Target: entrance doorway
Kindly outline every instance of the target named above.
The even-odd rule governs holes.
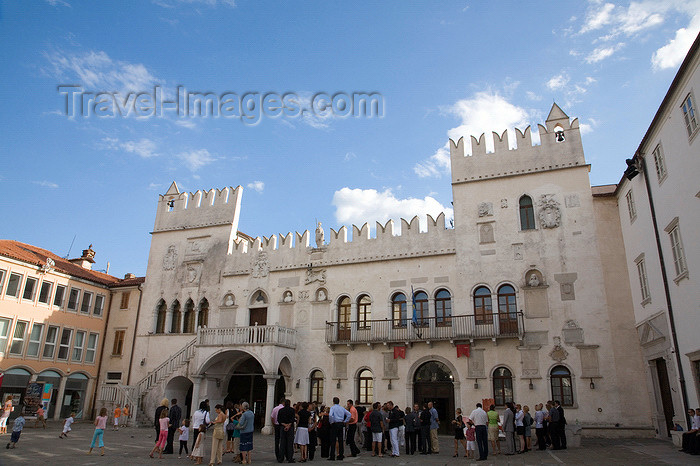
[[[262,326],[267,325],[267,308],[255,308],[250,310],[250,316],[249,325],[254,326],[252,325],[257,325]]]
[[[664,413],[665,423],[667,430],[662,433],[666,436],[670,437],[670,432],[673,428],[673,417],[674,413],[669,380],[666,362],[663,358],[659,358],[654,360],[656,367],[656,373],[659,384],[659,393]]]
[[[228,401],[235,403],[242,401],[246,401],[250,404],[250,409],[254,412],[256,429],[265,425],[265,407],[267,392],[267,383],[263,376],[264,372],[259,362],[254,357],[249,357],[235,367],[229,381],[226,397],[224,399],[224,404]],[[274,398],[275,403],[285,394],[285,383],[280,371],[280,378],[276,381]]]
[[[418,403],[422,408],[424,403],[433,402],[434,407],[437,411],[440,422],[438,433],[442,434],[449,434],[453,433],[451,421],[454,417],[455,406],[454,405],[454,391],[453,376],[449,368],[443,363],[436,361],[429,361],[420,366],[416,371],[414,375],[414,403]]]

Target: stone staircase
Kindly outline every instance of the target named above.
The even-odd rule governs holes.
[[[194,338],[168,359],[151,371],[142,379],[137,384],[129,386],[120,384],[113,384],[103,383],[100,387],[97,401],[110,410],[118,403],[122,406],[127,403],[132,407],[136,406],[137,410],[132,408],[130,417],[137,425],[146,426],[152,425],[153,421],[152,417],[143,411],[143,400],[154,387],[158,386],[178,369],[192,360],[196,353],[197,338]]]

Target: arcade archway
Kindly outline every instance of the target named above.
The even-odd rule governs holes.
[[[450,434],[453,430],[450,422],[454,416],[455,405],[454,388],[454,377],[449,367],[441,362],[432,360],[424,363],[415,371],[413,379],[414,384],[413,389],[414,403],[419,403],[421,407],[428,402],[432,402],[438,413],[440,421],[439,433],[444,434]]]

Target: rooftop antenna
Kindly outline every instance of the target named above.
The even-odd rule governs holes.
[[[76,238],[77,234],[76,234],[72,240],[67,254],[63,257],[66,259],[68,259],[70,255],[70,253],[72,249],[72,247]]]

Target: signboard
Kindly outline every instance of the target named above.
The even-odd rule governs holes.
[[[22,414],[25,416],[34,416],[39,407],[42,406],[45,382],[32,382],[27,385],[24,397],[24,402]]]

